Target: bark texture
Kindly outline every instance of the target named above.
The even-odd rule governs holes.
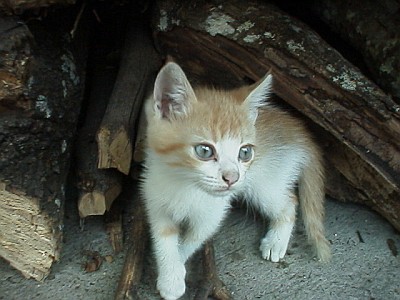
[[[341,165],[331,157],[331,148],[327,153],[327,159],[353,191],[361,191],[364,196],[356,199],[346,197],[346,201],[359,201],[365,203],[381,213],[398,229],[400,229],[400,207],[399,203],[400,179],[400,107],[388,96],[307,26],[286,14],[272,5],[254,1],[200,1],[182,3],[178,1],[158,1],[158,15],[154,19],[155,37],[161,51],[174,57],[192,77],[197,82],[229,87],[256,81],[270,69],[275,78],[274,91],[279,97],[306,116],[334,137],[334,142],[357,160],[340,160]],[[388,193],[378,198],[369,198],[376,194],[374,186],[376,182],[380,182]],[[333,196],[340,187],[335,185],[336,181],[331,180],[329,190]],[[370,177],[363,174],[366,167],[370,170]],[[345,169],[357,172],[351,176]],[[323,134],[317,138],[322,142],[325,138]],[[356,178],[364,178],[363,183]],[[366,197],[371,201],[364,201]]]
[[[369,0],[363,1],[361,6],[359,1],[354,0],[348,1],[341,0],[337,1],[330,0],[326,1],[321,1],[309,0],[304,4],[313,12],[335,32],[336,32],[346,41],[355,47],[362,56],[374,80],[388,93],[393,94],[398,104],[400,101],[400,2],[396,0],[377,1]]]
[[[85,78],[86,44],[78,37],[80,47],[65,38],[65,27],[59,26],[55,19],[31,22],[28,27],[16,17],[3,17],[0,22],[0,75],[1,79],[0,98],[0,234],[0,255],[26,276],[41,280],[48,275],[53,262],[59,258],[62,237],[63,215],[66,176],[69,168],[72,141],[76,128],[83,91],[83,83]],[[61,16],[58,21],[65,21]]]

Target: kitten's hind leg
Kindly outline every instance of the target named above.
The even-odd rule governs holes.
[[[296,208],[297,199],[293,194],[287,201],[284,208],[278,212],[270,211],[263,211],[270,219],[270,227],[265,237],[261,240],[260,249],[263,258],[269,260],[273,262],[277,262],[285,256],[289,242],[295,222]]]

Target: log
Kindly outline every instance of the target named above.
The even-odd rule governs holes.
[[[0,62],[0,112],[4,112],[8,110],[23,109],[28,109],[32,104],[22,97],[25,82],[31,55],[33,40],[32,34],[26,25],[24,25],[18,17],[0,17],[0,31],[1,37],[0,50],[0,54],[2,58]]]
[[[114,298],[115,300],[132,299],[140,299],[138,295],[138,288],[142,275],[144,258],[146,246],[148,243],[148,230],[146,226],[146,216],[144,206],[141,199],[137,199],[134,211],[132,217],[133,225],[130,233],[129,246],[123,267]]]
[[[76,163],[77,185],[79,194],[78,199],[78,208],[80,217],[83,218],[93,215],[102,215],[111,208],[112,203],[122,191],[122,174],[115,170],[108,170],[98,169],[98,148],[96,140],[96,135],[107,107],[118,70],[118,62],[109,59],[112,57],[115,45],[121,44],[122,39],[122,35],[116,35],[115,31],[119,32],[123,30],[121,23],[118,19],[113,19],[104,17],[101,24],[97,25],[93,40],[97,42],[93,50],[88,68],[91,75],[88,85],[90,89],[87,102],[86,113],[84,124],[79,130],[75,150]]]
[[[341,38],[354,47],[363,57],[363,59],[370,72],[373,79],[381,86],[384,91],[393,95],[395,100],[400,104],[400,20],[399,16],[400,6],[400,2],[396,0],[390,0],[379,2],[371,0],[363,1],[362,5],[357,1],[353,0],[349,1],[342,0],[338,1],[334,0],[322,1],[309,0],[302,4],[302,9],[306,7],[324,22],[328,25],[331,30],[339,34]]]
[[[134,142],[134,131],[145,94],[147,84],[160,66],[160,61],[153,45],[149,30],[143,19],[138,17],[133,19],[130,24],[127,33],[119,70],[117,78],[108,106],[97,134],[98,149],[99,153],[98,167],[102,169],[115,168],[124,174],[128,174],[130,169]]]
[[[53,18],[48,17],[42,21],[33,21],[27,27],[20,19],[12,17],[4,17],[0,19],[0,72],[1,76],[0,101],[0,255],[25,276],[42,280],[49,274],[52,263],[59,259],[62,242],[63,215],[66,178],[69,168],[73,137],[76,127],[83,93],[84,71],[87,44],[78,36],[77,43],[65,40],[67,22],[62,16]],[[68,13],[64,12],[66,18]]]
[[[109,211],[114,200],[118,197],[122,190],[122,184],[121,186],[122,176],[116,172],[107,172],[112,170],[100,170],[100,172],[86,173],[78,173],[79,181],[79,192],[78,209],[80,218],[84,218],[88,216],[99,215],[104,215],[106,211]],[[92,147],[91,150],[95,151],[96,147]],[[92,168],[91,164],[88,168]],[[90,161],[86,162],[90,164]]]
[[[108,234],[110,242],[114,252],[117,253],[121,252],[123,248],[123,240],[122,207],[121,201],[117,201],[106,214],[105,223],[106,221],[106,230]]]
[[[335,142],[358,159],[352,162],[360,165],[352,166],[354,173],[352,178],[344,176],[344,170],[336,166],[331,157],[331,150],[326,154],[327,158],[346,181],[349,187],[354,190],[364,191],[365,197],[356,199],[346,196],[346,201],[359,201],[378,211],[392,223],[394,227],[400,230],[400,107],[388,96],[307,26],[296,19],[292,18],[272,5],[254,1],[214,1],[190,3],[170,0],[158,1],[153,26],[158,47],[164,54],[174,56],[193,80],[202,83],[211,83],[215,86],[231,87],[258,80],[270,69],[275,77],[274,90],[278,96],[333,136]],[[386,189],[385,194],[366,202],[363,200],[377,194],[373,182],[368,181],[377,181]],[[368,177],[361,173],[367,167],[372,175]],[[354,178],[364,178],[368,182],[361,182]],[[323,141],[325,135],[317,137]]]
[[[51,6],[56,5],[71,5],[75,4],[76,0],[4,0],[0,2],[0,13],[15,14],[22,14],[26,10],[42,8]]]

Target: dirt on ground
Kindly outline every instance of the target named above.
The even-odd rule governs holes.
[[[234,208],[215,238],[216,260],[220,276],[233,294],[233,299],[400,299],[400,258],[397,254],[397,248],[400,248],[400,236],[391,225],[374,212],[363,206],[341,203],[331,200],[326,201],[326,226],[327,236],[332,244],[333,259],[329,264],[320,263],[313,257],[311,248],[307,243],[300,219],[292,238],[288,253],[281,263],[273,263],[263,260],[258,249],[259,241],[266,230],[268,224],[244,209]],[[60,261],[54,264],[50,275],[43,283],[24,278],[5,261],[0,259],[0,299],[8,300],[37,299],[63,299],[108,300],[113,299],[122,268],[126,250],[119,254],[114,254],[111,247],[105,230],[103,217],[88,217],[82,232],[79,226],[79,220],[75,201],[71,198],[66,207],[64,247]],[[145,265],[140,292],[140,299],[160,299],[155,287],[156,277],[155,263],[148,248],[145,259]],[[188,264],[187,293],[182,299],[191,299],[199,281],[199,274],[202,270],[200,256],[196,255]],[[104,259],[99,269],[93,272],[85,272],[85,264],[92,253]]]

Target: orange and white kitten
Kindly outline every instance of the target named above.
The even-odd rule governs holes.
[[[277,263],[285,255],[295,221],[298,194],[308,239],[314,246],[319,259],[326,262],[330,257],[330,246],[324,235],[323,219],[324,179],[320,152],[301,122],[268,103],[268,96],[271,91],[272,75],[268,75],[256,84],[229,91],[201,88],[193,89],[182,69],[175,63],[169,62],[160,71],[155,81],[154,94],[146,103],[146,114],[148,123],[145,168],[142,190],[151,230],[158,271],[157,288],[164,299],[177,299],[185,293],[185,262],[203,243],[215,233],[228,211],[232,200],[241,197],[270,220],[269,230],[261,241],[260,248],[262,257]]]

